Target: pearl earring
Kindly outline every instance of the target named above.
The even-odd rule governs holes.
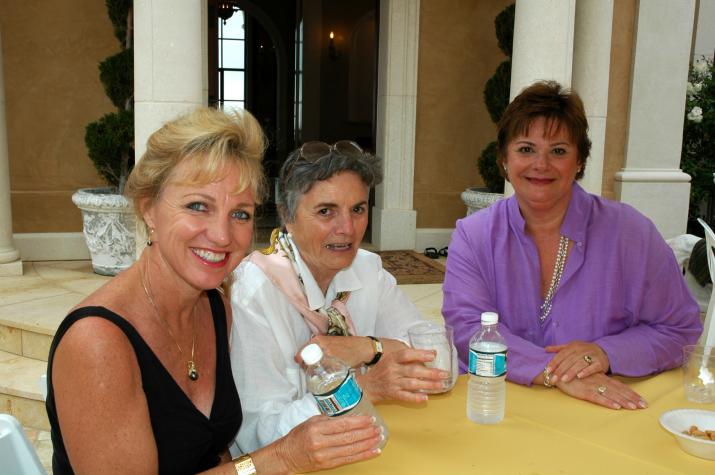
[[[149,233],[150,235],[147,240],[146,243],[147,246],[152,246],[153,244],[153,240],[152,242],[151,236],[154,232],[154,230],[153,228],[149,228]]]

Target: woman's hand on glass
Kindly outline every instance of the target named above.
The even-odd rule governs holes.
[[[384,400],[396,400],[413,403],[425,402],[429,398],[423,391],[440,392],[444,390],[444,380],[451,377],[449,373],[438,369],[428,368],[423,364],[433,360],[435,356],[435,351],[414,349],[406,347],[400,350],[385,353],[379,362],[370,368],[367,373],[358,377],[360,384],[370,396],[372,402],[378,402]]]
[[[574,379],[582,379],[598,373],[606,373],[610,366],[609,360],[607,355],[601,347],[594,343],[576,340],[566,344],[546,346],[545,350],[550,353],[557,353],[547,365],[547,372],[551,374],[550,383],[554,384],[560,381],[568,382]]]

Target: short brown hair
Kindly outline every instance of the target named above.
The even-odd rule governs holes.
[[[584,176],[586,161],[590,153],[591,142],[588,136],[588,124],[585,113],[583,103],[577,93],[564,88],[558,83],[554,81],[539,81],[525,88],[508,106],[498,124],[498,154],[497,161],[501,174],[507,179],[503,169],[508,143],[520,135],[527,134],[532,123],[539,118],[546,119],[546,132],[556,132],[561,126],[565,126],[569,134],[570,140],[577,146],[580,169],[576,175],[576,181]]]
[[[190,176],[181,178],[193,183],[205,184],[220,180],[225,175],[228,165],[239,165],[240,179],[236,186],[237,193],[250,189],[257,204],[261,202],[265,191],[265,180],[261,162],[266,145],[265,137],[260,126],[254,117],[246,111],[228,113],[220,110],[204,107],[200,107],[189,113],[167,123],[149,137],[146,151],[130,175],[125,190],[125,195],[134,201],[134,209],[138,219],[142,220],[141,202],[148,197],[151,203],[157,200],[178,164],[188,160],[193,166]]]

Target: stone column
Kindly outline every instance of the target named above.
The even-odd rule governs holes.
[[[524,88],[537,80],[555,80],[567,87],[571,85],[574,38],[575,13],[576,9],[575,0],[517,0],[515,16],[510,93],[511,100]]]
[[[592,146],[584,177],[579,183],[590,193],[601,195],[602,191],[605,137],[609,87],[610,57],[613,15],[613,0],[579,0],[576,7],[572,79],[572,88],[579,94],[583,101],[589,125],[589,136],[592,142]]]
[[[205,1],[187,0],[134,0],[134,22],[135,156],[137,164],[145,151],[147,138],[166,122],[195,107],[207,104],[207,7]],[[143,226],[137,226],[137,256],[143,250],[146,238]]]
[[[576,0],[516,0],[516,6],[513,45],[511,81],[510,86],[510,101],[526,87],[538,80],[555,80],[567,87],[571,86],[574,39]],[[505,186],[505,196],[513,195],[513,189],[508,181]]]
[[[384,182],[376,188],[372,219],[372,242],[379,250],[414,249],[416,236],[416,212],[413,208],[417,71],[420,0],[382,0],[380,4],[378,83],[377,87],[376,152],[383,159]]]
[[[625,167],[615,175],[615,193],[619,200],[632,205],[654,221],[658,229],[665,239],[684,233],[686,229],[690,187],[690,177],[679,168],[681,151],[686,89],[694,20],[695,0],[649,0],[639,2],[637,18]]]
[[[135,138],[135,155],[137,162],[144,152],[149,135],[170,119],[197,106],[205,105],[205,45],[206,2],[193,0],[134,0],[134,28]]]
[[[0,276],[15,276],[22,275],[23,271],[19,252],[15,247],[13,242],[9,166],[9,162],[5,108],[4,77],[2,62],[2,39],[0,34]]]
[[[697,4],[697,12],[696,29],[692,55],[694,59],[699,58],[704,56],[713,59],[715,54],[715,23],[712,18],[715,18],[715,0],[699,0]]]

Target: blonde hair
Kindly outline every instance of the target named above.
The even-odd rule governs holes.
[[[133,200],[135,213],[143,222],[141,203],[148,198],[151,204],[157,200],[167,183],[172,179],[177,166],[185,161],[191,164],[190,171],[180,179],[184,184],[205,184],[220,180],[226,175],[228,167],[238,165],[241,177],[236,185],[236,194],[250,188],[257,205],[261,203],[266,187],[261,161],[266,147],[266,141],[262,129],[254,117],[246,111],[228,113],[217,109],[202,107],[167,123],[149,137],[146,151],[129,176],[125,189],[125,195]]]

